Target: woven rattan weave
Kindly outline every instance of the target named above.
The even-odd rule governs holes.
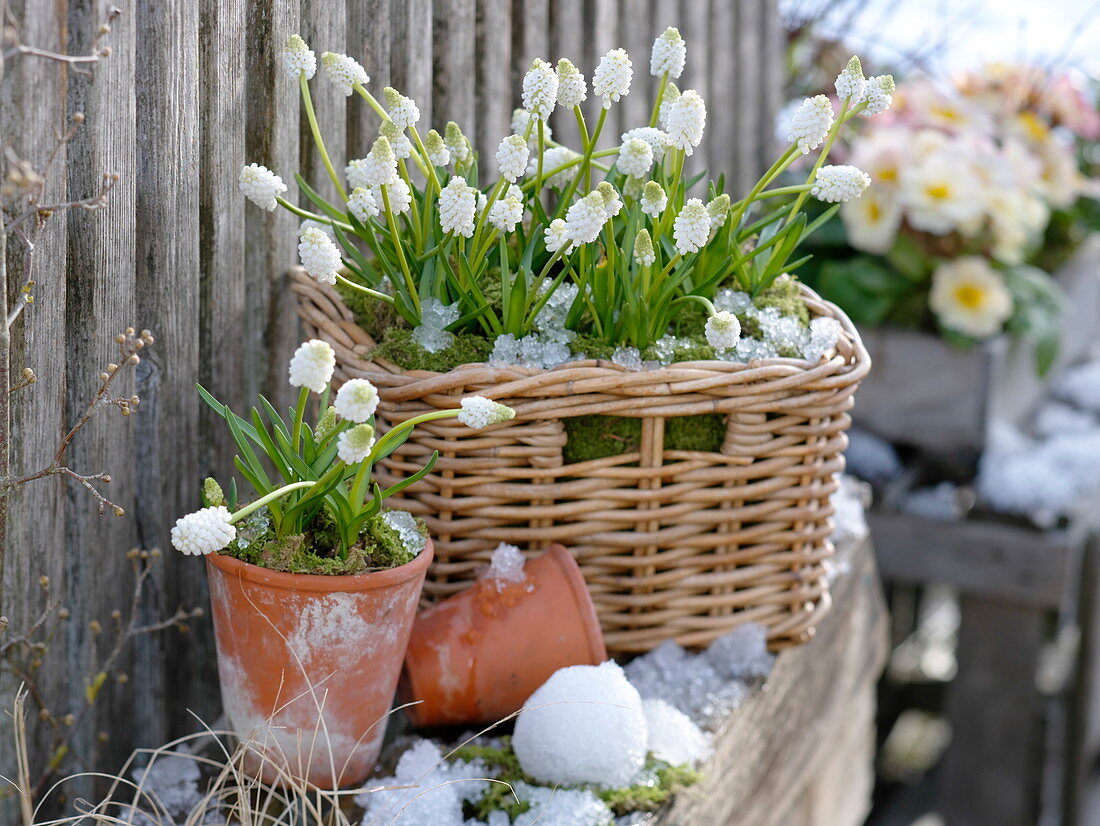
[[[571,547],[590,587],[611,653],[648,651],[668,638],[687,646],[702,646],[742,622],[757,621],[768,627],[771,646],[778,648],[806,641],[829,605],[826,561],[830,555],[830,495],[836,488],[855,390],[870,368],[869,358],[853,326],[840,310],[804,287],[804,299],[812,315],[837,317],[844,329],[834,355],[817,363],[779,358],[745,364],[722,361],[679,363],[656,369],[630,370],[607,361],[581,361],[548,370],[465,365],[446,373],[407,371],[388,361],[367,359],[373,343],[335,291],[296,270],[291,279],[307,335],[328,340],[337,352],[337,379],[367,378],[380,389],[379,428],[435,408],[457,406],[462,395],[481,394],[515,407],[516,419],[483,431],[472,431],[450,418],[423,426],[376,472],[383,486],[416,470],[435,449],[441,456],[432,474],[390,502],[426,520],[435,541],[436,560],[426,583],[426,598],[437,599],[467,587],[499,542],[507,541],[536,551],[555,541]],[[572,464],[563,461],[564,418],[595,414],[642,419],[640,449],[620,455]],[[719,453],[666,449],[663,436],[666,417],[726,413],[726,436]]]

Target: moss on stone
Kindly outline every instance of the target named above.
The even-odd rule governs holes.
[[[370,357],[380,357],[388,360],[407,370],[421,370],[445,372],[464,364],[486,362],[492,350],[492,343],[482,336],[469,333],[456,333],[451,347],[435,352],[428,352],[413,339],[411,330],[407,328],[391,328],[386,333],[380,344],[369,353]]]
[[[703,328],[705,321],[700,323],[693,336],[679,336],[672,350],[670,363],[712,360],[716,359],[717,355],[715,349],[707,343],[704,337],[697,332]],[[648,360],[659,359],[655,346],[651,346],[644,351],[642,355],[643,359]]]

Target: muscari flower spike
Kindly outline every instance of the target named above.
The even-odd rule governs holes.
[[[811,194],[819,200],[832,203],[845,202],[858,197],[871,185],[871,179],[866,173],[854,166],[846,165],[828,165],[819,169],[815,175]]]
[[[370,454],[375,442],[373,425],[361,423],[341,433],[337,439],[337,454],[339,459],[349,465],[357,464],[365,460]]]
[[[225,506],[207,507],[178,519],[171,531],[171,540],[174,547],[185,555],[205,555],[220,551],[230,544],[236,537],[236,529],[229,521],[231,514]]]
[[[311,277],[324,284],[336,284],[338,270],[342,264],[340,251],[331,237],[321,228],[314,226],[305,227],[301,234],[298,250],[301,263]]]
[[[238,180],[240,191],[257,206],[268,211],[274,211],[278,205],[276,198],[287,191],[287,187],[280,177],[264,166],[253,163],[243,167]]]
[[[379,401],[377,389],[367,379],[351,379],[343,384],[338,392],[333,406],[337,415],[346,420],[359,423],[367,422],[375,414]]]
[[[458,416],[459,421],[473,429],[480,429],[513,419],[516,415],[515,410],[505,405],[481,396],[472,396],[461,399],[461,404],[462,411]]]
[[[288,76],[296,80],[303,75],[308,80],[313,78],[316,72],[317,62],[315,54],[298,34],[294,34],[288,37],[284,49],[284,67]]]
[[[501,176],[513,183],[526,172],[529,155],[529,148],[522,135],[512,134],[502,140],[497,150],[496,157]]]
[[[667,72],[670,78],[679,78],[684,68],[686,60],[686,44],[677,28],[669,27],[660,35],[654,41],[651,53],[650,74],[655,77],[660,77]]]
[[[648,173],[653,163],[653,150],[651,145],[642,138],[632,138],[621,144],[616,166],[620,171],[630,177],[640,178]]]
[[[828,98],[822,94],[814,97],[805,99],[792,116],[788,140],[796,143],[803,155],[820,146],[825,139],[834,121],[832,106]]]
[[[445,127],[444,140],[445,145],[451,156],[452,161],[457,164],[462,164],[469,160],[472,153],[472,146],[455,121],[449,121]]]
[[[386,110],[391,120],[399,130],[404,130],[414,126],[420,120],[420,110],[413,99],[402,94],[395,89],[387,86],[383,91]]]
[[[544,231],[544,238],[547,251],[552,253],[556,252],[564,246],[569,240],[569,227],[565,220],[558,218],[551,221]]]
[[[322,55],[322,62],[327,78],[337,86],[346,96],[350,96],[356,85],[366,86],[370,79],[365,69],[355,60],[344,54],[327,52]]]
[[[587,85],[583,75],[570,60],[563,58],[558,61],[556,72],[558,80],[557,101],[560,106],[571,109],[579,105],[587,98]]]
[[[628,94],[632,76],[632,64],[628,54],[623,48],[609,50],[600,61],[593,75],[592,88],[595,95],[602,98],[604,109],[610,108],[612,102],[617,102],[624,96]]]
[[[289,383],[295,387],[305,387],[316,393],[321,393],[330,381],[335,368],[335,353],[331,345],[321,340],[313,339],[301,344],[294,353],[289,365]]]
[[[434,166],[440,167],[449,165],[451,159],[449,151],[441,135],[434,129],[430,129],[426,135],[424,141],[425,149],[430,163]]]
[[[558,77],[551,65],[540,58],[536,58],[533,62],[531,67],[524,77],[522,85],[522,95],[523,105],[525,109],[545,122],[550,116],[554,109],[557,102],[559,82]]]
[[[649,181],[644,186],[641,198],[641,208],[643,212],[651,217],[655,218],[663,212],[667,205],[668,201],[667,195],[661,185],[655,181]]]
[[[386,138],[389,142],[396,159],[401,160],[408,159],[411,155],[413,150],[412,143],[401,129],[391,120],[387,120],[380,123],[379,135]]]
[[[711,219],[702,201],[697,198],[692,198],[687,201],[674,221],[673,232],[677,250],[681,255],[685,255],[696,252],[706,244],[710,237],[711,225]]]
[[[369,218],[377,216],[379,212],[378,204],[371,191],[364,187],[360,186],[354,188],[348,199],[349,210],[360,222],[365,224]]]
[[[452,176],[438,197],[438,211],[441,230],[446,233],[452,232],[467,238],[471,237],[474,233],[477,202],[477,191],[468,185],[463,176]]]
[[[892,104],[892,95],[895,89],[895,84],[892,75],[882,75],[872,77],[867,80],[864,88],[862,100],[868,105],[860,114],[866,118],[886,111]]]
[[[642,229],[638,233],[635,239],[633,254],[635,262],[641,266],[650,266],[655,263],[656,257],[655,252],[650,234],[648,229]]]
[[[735,347],[740,339],[741,326],[736,316],[728,311],[722,310],[709,317],[705,326],[705,336],[709,344],[717,350],[725,350]]]
[[[592,242],[598,237],[607,219],[607,203],[602,193],[598,190],[594,190],[571,205],[566,214],[566,222],[572,247]]]

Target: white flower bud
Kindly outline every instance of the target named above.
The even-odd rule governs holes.
[[[616,165],[618,170],[631,177],[639,178],[645,176],[653,165],[653,150],[650,144],[641,138],[631,138],[620,146],[619,155]]]
[[[812,195],[822,201],[833,203],[845,202],[858,197],[870,186],[871,180],[868,175],[856,167],[848,165],[829,165],[821,168],[816,173],[811,191]]]
[[[242,168],[239,177],[239,188],[244,195],[257,206],[268,211],[274,211],[278,205],[276,198],[288,190],[281,178],[263,166],[253,163]]]
[[[349,183],[354,188],[362,187],[368,188],[392,182],[398,177],[397,166],[397,160],[390,143],[386,137],[380,136],[375,141],[367,157],[351,161],[344,170]]]
[[[472,396],[461,399],[462,412],[458,416],[459,421],[473,429],[480,429],[510,420],[515,417],[515,411],[509,407],[481,396]]]
[[[869,78],[864,87],[862,100],[867,103],[867,107],[861,112],[862,116],[869,117],[887,110],[892,104],[892,95],[895,89],[895,84],[892,75],[882,75]]]
[[[621,135],[621,140],[624,144],[633,139],[640,139],[645,141],[651,146],[654,162],[660,162],[663,158],[668,146],[668,137],[667,133],[655,127],[646,126],[629,130]]]
[[[619,213],[623,205],[618,193],[615,189],[613,185],[606,181],[602,181],[596,188],[603,198],[605,206],[605,219],[610,220]]]
[[[399,160],[407,159],[411,156],[413,148],[411,142],[402,130],[392,121],[383,121],[380,127],[379,132],[380,136],[385,137],[389,142],[394,154],[395,158]]]
[[[740,338],[741,327],[737,317],[728,311],[723,310],[708,318],[705,327],[705,336],[709,344],[717,350],[727,350],[736,346]]]
[[[337,438],[337,454],[340,460],[349,465],[357,464],[368,458],[375,443],[375,429],[369,424],[361,423],[341,433]]]
[[[301,234],[298,248],[300,260],[309,275],[321,283],[335,284],[337,273],[342,264],[340,251],[331,237],[321,228],[311,226],[306,228]]]
[[[309,49],[304,40],[299,35],[294,34],[287,39],[284,51],[284,67],[288,76],[296,81],[302,74],[308,80],[313,78],[316,72],[317,64],[315,53]]]
[[[802,154],[807,154],[822,144],[833,124],[834,118],[832,106],[828,98],[822,94],[805,99],[792,116],[788,140],[796,142]]]
[[[658,122],[662,129],[668,130],[668,119],[671,108],[680,97],[680,91],[674,82],[669,81],[667,85],[659,107],[659,115]]]
[[[442,190],[438,199],[438,210],[441,229],[446,233],[453,232],[467,238],[472,237],[475,227],[477,199],[477,191],[468,185],[462,176],[453,176]]]
[[[316,393],[321,393],[330,381],[335,368],[335,352],[327,342],[315,339],[302,343],[296,350],[289,364],[289,383],[295,387],[305,387]]]
[[[729,215],[731,207],[731,200],[729,195],[724,193],[709,201],[706,207],[710,220],[711,236],[724,225]]]
[[[445,145],[451,156],[452,161],[457,164],[465,163],[470,158],[472,151],[469,141],[455,122],[451,121],[446,124],[444,139]]]
[[[575,202],[570,206],[566,214],[566,222],[568,229],[569,239],[573,248],[577,246],[595,241],[607,219],[607,206],[604,196],[597,190],[593,190],[589,194]]]
[[[706,244],[710,236],[710,217],[702,201],[697,198],[691,198],[686,203],[674,221],[673,232],[677,250],[681,255],[685,255],[696,252]]]
[[[377,390],[367,379],[351,379],[343,384],[337,394],[334,404],[335,412],[345,420],[359,423],[366,422],[375,414],[379,401]]]
[[[496,158],[501,176],[513,183],[522,176],[526,170],[529,154],[529,148],[522,135],[513,134],[506,137],[501,141],[496,154]]]
[[[171,531],[171,540],[174,547],[185,555],[204,555],[220,551],[230,544],[236,537],[236,528],[228,522],[232,514],[223,506],[205,508],[178,519]]]
[[[655,252],[650,234],[647,229],[641,229],[636,237],[633,253],[635,262],[641,266],[650,266],[655,263],[656,257]]]
[[[853,55],[845,67],[837,77],[834,85],[838,96],[841,100],[850,99],[853,104],[859,102],[863,95],[866,81],[864,77],[859,57]]]
[[[559,83],[558,78],[552,66],[540,58],[536,58],[531,67],[524,77],[522,85],[522,97],[524,108],[529,112],[546,121],[554,110],[557,100]]]
[[[668,201],[667,195],[658,182],[654,181],[650,181],[646,183],[642,193],[641,202],[641,208],[644,213],[654,218],[660,215],[666,208]]]
[[[653,77],[661,77],[666,71],[672,79],[679,78],[684,68],[686,60],[686,45],[678,29],[669,27],[654,40],[651,55],[650,72]]]
[[[412,198],[410,187],[402,178],[398,177],[384,186],[389,199],[390,208],[394,215],[404,214],[410,209]],[[380,205],[384,204],[382,191],[382,187],[376,186],[371,190],[376,202]]]
[[[585,78],[572,62],[567,59],[563,58],[558,61],[556,71],[558,82],[557,101],[559,105],[568,109],[572,109],[584,101],[587,96],[587,88]]]
[[[610,108],[612,102],[617,102],[628,93],[632,77],[632,64],[626,51],[620,48],[611,50],[601,59],[593,75],[593,93],[603,99],[603,108]]]
[[[404,130],[414,126],[420,120],[420,111],[415,102],[412,98],[404,96],[392,87],[385,87],[383,93],[385,101],[385,107],[391,120],[398,130]]]
[[[356,84],[366,86],[369,82],[369,77],[366,71],[358,62],[346,55],[327,52],[322,55],[322,63],[325,69],[326,75],[346,96],[350,96]]]
[[[524,212],[524,202],[519,198],[511,195],[504,198],[498,199],[489,210],[488,219],[491,224],[501,232],[511,232],[521,222]]]
[[[565,220],[559,218],[553,220],[544,231],[544,238],[547,251],[552,253],[557,251],[569,241],[569,229]]]
[[[429,161],[434,166],[440,167],[448,165],[451,159],[449,150],[447,148],[443,139],[435,129],[431,129],[425,136],[424,142]]]

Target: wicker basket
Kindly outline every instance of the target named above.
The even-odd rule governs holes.
[[[611,653],[643,652],[670,638],[686,646],[702,646],[744,621],[766,624],[773,649],[807,641],[829,605],[825,560],[830,556],[830,497],[843,461],[854,391],[869,369],[869,358],[852,324],[840,310],[803,288],[810,314],[837,317],[844,331],[834,356],[809,367],[806,361],[776,358],[747,365],[721,361],[680,363],[659,369],[632,371],[606,361],[580,361],[549,370],[464,365],[445,374],[404,370],[387,361],[364,358],[373,343],[334,290],[297,271],[291,279],[307,334],[328,340],[337,352],[337,380],[366,377],[380,389],[379,429],[430,409],[456,406],[463,395],[480,394],[505,402],[518,411],[513,421],[475,433],[451,418],[423,426],[377,471],[382,484],[416,470],[435,449],[441,454],[433,473],[392,503],[425,518],[435,542],[436,560],[426,583],[427,599],[437,599],[465,588],[501,540],[540,549],[559,541],[575,553],[593,596]],[[568,465],[563,459],[564,418],[592,413],[642,418],[640,449],[620,455]],[[666,449],[663,438],[665,417],[728,413],[725,439],[718,453]]]

